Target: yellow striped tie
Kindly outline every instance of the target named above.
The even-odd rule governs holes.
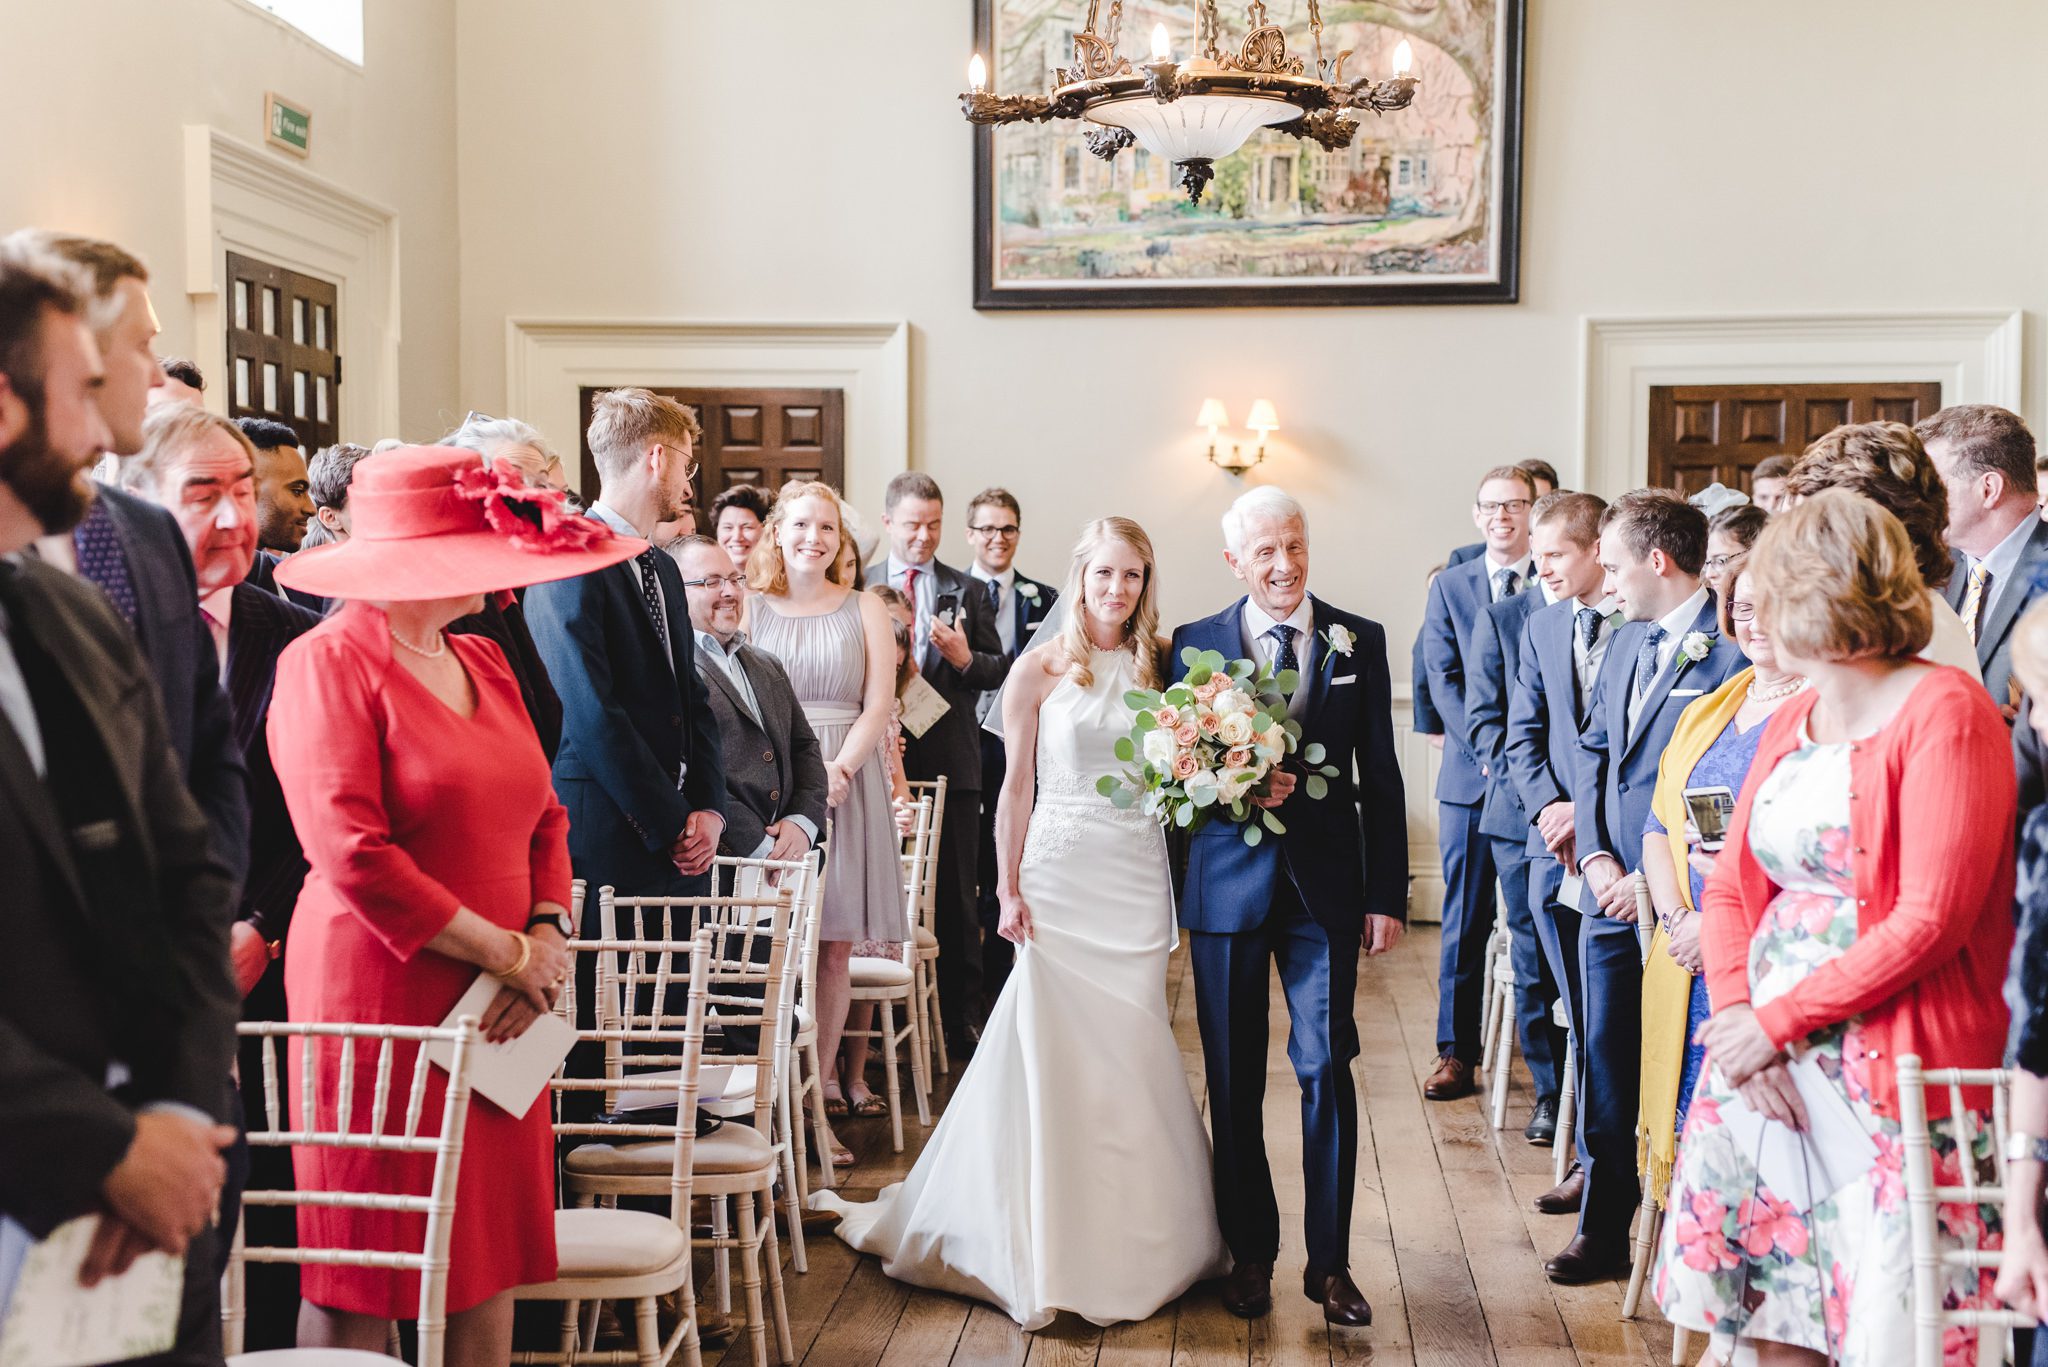
[[[1985,589],[1990,577],[1984,563],[1980,562],[1971,569],[1967,589],[1960,613],[1961,619],[1973,642],[1978,640],[1979,624]]]

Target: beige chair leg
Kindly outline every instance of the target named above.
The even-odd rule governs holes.
[[[899,1153],[903,1150],[903,1134],[901,1108],[901,1092],[895,1032],[894,1001],[884,997],[878,1004],[880,1015],[879,1041],[884,1062],[888,1108],[891,1121],[893,1151]]]
[[[807,1126],[803,1108],[805,1095],[798,1077],[798,1060],[793,1057],[791,1069],[785,1079],[785,1084],[789,1091],[787,1110],[790,1117],[790,1136],[796,1180],[796,1187],[799,1207],[806,1207],[809,1197]]]
[[[1685,1328],[1673,1326],[1672,1367],[1690,1367],[1692,1356],[1691,1331]]]
[[[784,1208],[791,1232],[792,1262],[797,1273],[808,1273],[801,1218],[796,1135],[801,1129],[800,1123],[794,1125],[789,1092],[789,1067],[784,1067],[780,1072],[770,1127],[775,1125],[775,1115],[780,1118],[778,1139],[781,1145],[780,1166]]]
[[[949,1053],[944,1036],[941,998],[936,973],[936,959],[927,966],[930,980],[928,1017],[933,1023],[931,1042],[937,1061],[938,1072],[942,1075],[950,1075]]]
[[[784,1364],[795,1363],[795,1354],[781,1270],[777,1238],[771,1219],[766,1227],[764,1240],[765,1252],[764,1260],[768,1285],[768,1307],[776,1330],[779,1359]]]
[[[749,1336],[752,1344],[755,1367],[767,1367],[766,1324],[762,1293],[762,1248],[757,1242],[756,1208],[753,1193],[744,1193],[737,1198],[742,1285],[746,1306]]]
[[[564,1363],[573,1363],[578,1353],[580,1335],[579,1324],[579,1302],[572,1300],[563,1303],[559,1350]]]
[[[638,1367],[663,1367],[662,1343],[656,1311],[656,1300],[652,1297],[642,1297],[636,1303],[636,1313],[638,1344]]]
[[[820,1169],[819,1183],[822,1188],[831,1189],[837,1185],[837,1174],[833,1164],[833,1141],[825,1106],[822,1083],[823,1075],[815,1039],[804,1048],[805,1062],[809,1077],[808,1090],[811,1098],[813,1131]]]
[[[1650,1263],[1654,1257],[1662,1215],[1652,1194],[1645,1192],[1638,1218],[1631,1273],[1622,1308],[1622,1319],[1634,1319],[1639,1309]]]
[[[927,1128],[931,1125],[929,1061],[926,1053],[924,1025],[920,1019],[914,992],[907,1012],[913,1089],[920,1125]]]
[[[717,1245],[713,1256],[715,1280],[720,1313],[730,1316],[732,1307],[731,1292],[731,1220],[728,1203],[729,1198],[721,1195],[711,1199],[712,1225],[714,1239]]]

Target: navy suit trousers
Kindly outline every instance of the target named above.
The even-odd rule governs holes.
[[[1482,1051],[1485,951],[1496,917],[1494,840],[1480,831],[1482,805],[1439,802],[1439,843],[1444,877],[1437,1041],[1439,1055],[1453,1055],[1477,1067]]]
[[[1511,935],[1511,958],[1515,981],[1514,1012],[1518,1038],[1538,1099],[1556,1100],[1560,1091],[1559,1071],[1565,1054],[1564,1033],[1552,1024],[1552,1006],[1558,994],[1536,927],[1536,918],[1529,895],[1532,868],[1524,840],[1489,837]]]
[[[1579,1226],[1580,1233],[1625,1243],[1640,1198],[1636,1132],[1640,1096],[1642,959],[1635,926],[1609,918],[1587,915],[1581,918],[1580,947],[1584,1028],[1580,1034],[1580,1103],[1586,1185]]]
[[[1308,915],[1289,877],[1278,878],[1268,917],[1260,927],[1237,933],[1189,932],[1209,1098],[1214,1157],[1213,1184],[1221,1230],[1234,1257],[1241,1262],[1273,1262],[1279,1246],[1279,1216],[1263,1131],[1271,961],[1277,964],[1291,1015],[1289,1055],[1302,1090],[1302,1144],[1305,1185],[1305,1241],[1310,1271],[1323,1276],[1348,1266],[1348,1244],[1357,1148],[1356,1098],[1349,1066],[1360,1050],[1352,1007],[1360,942],[1357,933],[1334,937]]]

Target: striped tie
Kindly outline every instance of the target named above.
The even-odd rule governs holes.
[[[1990,576],[1984,564],[1980,561],[1971,569],[1966,592],[1960,613],[1963,624],[1974,644],[1978,639],[1981,611]]]

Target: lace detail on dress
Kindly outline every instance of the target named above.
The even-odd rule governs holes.
[[[1137,808],[1120,809],[1095,789],[1099,775],[1083,774],[1041,750],[1038,758],[1037,797],[1033,807],[1021,862],[1026,863],[1062,858],[1074,852],[1091,825],[1107,824],[1163,840],[1155,819]]]

